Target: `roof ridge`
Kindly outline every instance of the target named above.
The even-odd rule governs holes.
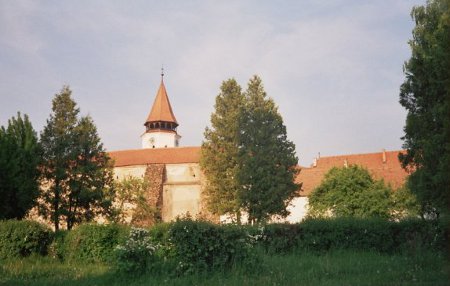
[[[353,156],[371,155],[381,154],[384,152],[382,151],[378,152],[365,153],[349,154],[340,155],[326,156],[322,156],[319,158],[318,159],[319,161],[326,158],[328,159],[335,158],[350,157],[348,156],[355,157]],[[406,150],[393,150],[389,151],[384,151],[387,153],[399,153],[404,151]]]

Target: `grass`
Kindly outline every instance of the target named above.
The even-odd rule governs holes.
[[[183,276],[147,274],[142,276],[120,275],[107,265],[97,264],[71,263],[62,263],[48,257],[35,257],[24,259],[1,261],[0,272],[0,285],[62,285],[66,286],[77,285],[125,285],[129,286],[142,285],[320,285],[448,285],[449,262],[443,254],[426,252],[417,254],[389,255],[367,252],[337,251],[324,254],[306,253],[277,256],[262,255],[261,267],[248,272],[245,267],[237,267],[227,272],[218,272]]]

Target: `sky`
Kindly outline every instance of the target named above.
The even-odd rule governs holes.
[[[222,81],[234,77],[245,91],[249,79],[255,74],[261,77],[268,96],[275,100],[286,126],[289,139],[295,143],[300,165],[309,166],[317,155],[326,156],[376,152],[401,149],[406,112],[399,104],[399,88],[404,79],[403,65],[410,57],[409,41],[414,24],[410,16],[411,7],[425,4],[425,0],[367,0],[239,1],[14,1],[0,0],[0,125],[6,126],[9,119],[19,111],[28,115],[36,131],[41,132],[51,112],[51,101],[64,85],[69,85],[82,115],[91,115],[105,147],[108,151],[141,148],[140,136],[144,131],[144,122],[149,112],[161,80],[161,67],[164,66],[164,82],[178,123],[182,146],[200,146],[206,126],[210,126],[210,118]]]

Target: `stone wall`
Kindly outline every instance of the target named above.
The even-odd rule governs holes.
[[[149,185],[146,194],[147,195],[146,199],[148,204],[151,208],[155,210],[153,219],[149,219],[148,221],[143,221],[143,224],[148,225],[153,224],[162,220],[161,212],[162,208],[162,195],[165,171],[165,164],[152,164],[147,166],[144,177],[149,183]]]

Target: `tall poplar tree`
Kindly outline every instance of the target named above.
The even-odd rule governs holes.
[[[408,179],[409,187],[417,196],[422,205],[422,209],[424,213],[434,212],[438,214],[449,211],[450,201],[450,62],[450,0],[429,0],[425,6],[414,7],[411,14],[416,24],[413,33],[413,39],[409,42],[412,52],[411,58],[403,65],[406,78],[400,89],[400,102],[408,112],[404,129],[405,133],[403,138],[406,154],[401,154],[400,159],[404,167],[413,172]]]
[[[295,150],[295,145],[287,139],[286,128],[273,100],[266,95],[261,80],[258,76],[254,76],[249,82],[245,97],[245,106],[239,120],[239,166],[238,181],[242,187],[238,196],[244,209],[248,213],[249,221],[258,223],[266,220],[275,214],[285,218],[289,213],[286,209],[292,199],[296,196],[300,186],[294,182],[298,171],[297,165],[298,161]]]
[[[240,186],[237,179],[238,173],[238,137],[240,129],[239,124],[239,118],[241,110],[243,106],[243,96],[240,87],[233,78],[223,82],[220,89],[220,93],[216,98],[215,111],[211,116],[211,128],[206,128],[204,135],[206,140],[202,143],[200,164],[207,180],[205,191],[208,209],[213,213],[218,215],[231,214],[240,223],[240,218],[241,204],[238,197],[238,193]]]
[[[41,135],[41,143],[43,150],[43,162],[42,167],[44,183],[42,193],[42,202],[39,209],[41,214],[52,221],[56,231],[60,228],[61,221],[65,220],[68,229],[72,228],[74,224],[84,221],[91,221],[96,215],[108,213],[111,203],[110,196],[107,191],[112,182],[112,172],[108,157],[101,144],[94,123],[90,117],[85,117],[78,119],[79,110],[71,97],[71,91],[68,86],[64,86],[60,93],[56,94],[52,102],[52,112]]]
[[[35,204],[39,193],[39,176],[40,150],[37,136],[27,115],[22,116],[18,113],[17,118],[13,117],[9,120],[7,128],[1,126],[0,131],[0,219],[22,219]]]

